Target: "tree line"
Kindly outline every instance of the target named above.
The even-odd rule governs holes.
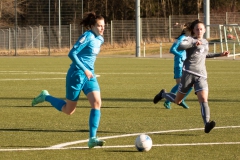
[[[78,24],[82,17],[82,13],[90,11],[94,11],[106,17],[107,24],[112,20],[135,20],[135,0],[0,0],[0,23],[1,27],[7,27],[14,26],[16,22],[16,14],[17,16],[17,23],[19,26],[36,25],[48,25],[50,20],[51,25],[58,25],[60,21],[62,25],[74,24]],[[140,7],[141,9],[140,13],[142,18],[160,18],[164,17],[166,18],[170,15],[195,15],[199,13],[203,13],[204,0],[140,0]],[[239,12],[240,6],[240,0],[210,0],[210,13]],[[59,8],[59,1],[60,3],[60,11]]]

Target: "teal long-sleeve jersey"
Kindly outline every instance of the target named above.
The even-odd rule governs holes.
[[[89,30],[87,31],[81,35],[70,51],[68,55],[68,57],[72,60],[72,64],[69,66],[71,67],[79,69],[83,71],[87,70],[87,69],[94,73],[94,64],[96,60],[96,56],[99,54],[101,45],[104,43],[104,40],[102,36],[100,34],[99,36],[95,35],[93,31]]]
[[[182,35],[178,37],[176,41],[175,41],[170,49],[170,53],[174,54],[174,67],[183,67],[183,63],[186,58],[186,51],[184,50],[178,50],[179,45],[182,41],[182,40],[186,38],[186,36],[184,35]]]

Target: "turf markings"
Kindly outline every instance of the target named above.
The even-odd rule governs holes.
[[[88,139],[84,140],[82,140],[69,142],[63,143],[48,147],[44,148],[17,148],[11,149],[9,148],[5,149],[1,148],[0,151],[0,152],[15,151],[28,151],[47,150],[57,150],[76,149],[86,149],[89,147],[71,147],[69,146],[88,142]],[[213,142],[211,143],[192,143],[172,144],[153,144],[153,147],[176,146],[194,146],[213,145],[233,145],[240,144],[240,142]],[[150,134],[169,133],[179,132],[194,131],[199,131],[204,129],[202,128],[192,128],[194,129],[190,129],[172,130],[161,131],[149,132],[145,132],[145,134],[152,135]],[[127,134],[111,136],[103,137],[99,137],[99,139],[105,139],[103,140],[109,139],[127,137],[136,136],[143,133],[135,133],[131,134]],[[117,146],[112,146],[94,147],[97,148],[129,148],[136,147],[133,145],[115,145]],[[213,129],[219,129],[236,128],[240,128],[240,126],[224,126],[222,127],[216,127]]]

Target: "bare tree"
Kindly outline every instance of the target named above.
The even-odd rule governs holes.
[[[197,10],[199,14],[202,7],[203,1],[203,0],[197,0]]]
[[[18,2],[16,7],[17,7],[15,10],[15,0],[0,0],[0,23],[1,27],[7,26],[11,26],[14,25],[15,19],[15,11],[17,11],[17,13],[18,17],[22,15],[25,12],[23,12],[21,7],[23,7],[20,5],[26,1],[24,0]]]

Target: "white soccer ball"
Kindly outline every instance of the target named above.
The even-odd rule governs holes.
[[[149,151],[152,147],[152,140],[148,135],[142,134],[138,136],[135,141],[135,146],[137,150],[142,152],[147,151]]]

